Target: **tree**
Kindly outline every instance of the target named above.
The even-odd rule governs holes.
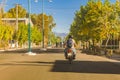
[[[21,47],[27,40],[28,42],[28,26],[23,24],[19,24],[19,27],[17,32],[15,36],[15,40],[19,42],[18,43]]]
[[[37,16],[37,20],[36,20],[37,22],[36,22],[36,25],[40,31],[40,32],[43,32],[44,31],[44,39],[45,41],[44,42],[45,42],[45,46],[47,46],[47,43],[48,43],[48,39],[51,35],[48,35],[51,34],[52,30],[55,27],[56,24],[54,23],[53,17],[51,15],[46,15],[46,14],[40,14]],[[44,21],[44,27],[43,27],[43,21]],[[44,20],[43,20],[43,17],[44,17]],[[43,28],[44,28],[44,29]],[[49,37],[48,36],[49,36]]]
[[[4,15],[5,18],[16,18],[16,12],[18,6],[18,18],[25,18],[27,14],[27,13],[26,9],[21,6],[22,5],[18,5],[16,6],[13,8],[12,8],[6,13]]]
[[[34,25],[37,25],[37,19],[38,15],[36,14],[31,14],[31,19]]]
[[[19,24],[19,28],[18,31],[17,31],[14,39],[17,41],[18,41],[19,45],[21,46],[27,42],[28,40],[28,25],[23,24]],[[31,27],[31,42],[34,43],[39,44],[41,42],[42,38],[41,32],[39,30],[36,26],[32,26],[34,27]]]
[[[55,44],[57,41],[57,37],[52,31],[51,33],[51,39],[50,39],[52,44]]]
[[[0,27],[0,46],[3,47],[4,47],[4,50],[8,45],[10,40],[12,40],[12,37],[14,32],[14,28],[11,26],[3,24],[1,24]]]
[[[34,43],[39,44],[42,40],[42,35],[38,28],[35,26],[33,28],[32,26],[31,35],[31,41]]]
[[[92,41],[94,45],[94,42],[97,42],[102,40],[105,39],[107,40],[106,44],[106,46],[111,36],[112,35],[116,33],[117,34],[119,33],[118,29],[120,25],[119,15],[120,9],[118,5],[120,4],[119,2],[114,3],[116,4],[112,4],[108,1],[110,0],[106,0],[103,2],[100,0],[89,0],[87,4],[88,5],[83,6],[82,5],[78,11],[76,11],[74,20],[71,26],[70,33],[75,36],[76,40],[89,41],[93,40]]]

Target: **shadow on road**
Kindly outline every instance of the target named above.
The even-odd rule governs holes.
[[[59,50],[59,48],[49,49],[45,50],[47,51],[41,50],[39,49],[41,48],[33,48],[32,51],[34,53],[38,53],[36,54],[43,53],[63,53],[64,51],[65,50],[60,48]],[[1,53],[23,53],[23,54],[28,52],[28,49],[21,49],[17,50],[8,50],[7,52],[7,50]]]
[[[47,66],[50,66],[54,64],[54,62],[48,62],[34,61],[13,61],[11,62],[5,63],[1,63],[0,66],[29,66],[27,67],[34,66],[45,66],[43,67]]]
[[[54,64],[53,68],[50,70],[53,72],[69,72],[84,73],[94,73],[109,74],[120,74],[120,66],[118,65],[116,65],[110,62],[95,61],[74,61],[73,64],[69,64],[67,61],[61,60],[57,60]]]
[[[111,59],[120,61],[120,54],[113,54],[111,58]]]
[[[37,61],[14,61],[10,63],[1,63],[0,66],[29,66],[27,67],[34,66],[39,66],[37,67],[44,66],[42,67],[50,66],[52,67],[50,71],[51,72],[65,72],[80,73],[91,73],[106,74],[120,74],[120,66],[115,64],[116,63],[101,61],[75,61],[71,64],[68,64],[70,63],[66,60],[56,60],[55,62],[51,62]]]

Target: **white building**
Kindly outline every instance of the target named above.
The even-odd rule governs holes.
[[[16,25],[16,21],[17,19],[15,18],[3,18],[1,19],[3,23],[5,23],[15,26]],[[19,23],[23,23],[27,25],[29,22],[29,18],[18,18],[18,22]],[[30,18],[30,23],[32,27],[33,25],[33,24]]]

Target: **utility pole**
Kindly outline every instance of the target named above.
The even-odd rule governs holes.
[[[44,48],[44,1],[42,0],[42,17],[43,15],[42,24],[42,28],[43,34],[42,32],[43,36],[43,40],[41,41],[43,41],[42,45],[43,43],[42,48]]]
[[[42,46],[43,50],[46,50],[44,44],[44,38],[45,40],[44,33],[44,0],[42,0]],[[52,0],[48,0],[48,2],[52,2]],[[35,2],[38,2],[38,0],[35,0]]]
[[[18,30],[18,5],[20,4],[16,3],[15,5],[16,9],[16,21],[15,34],[16,34]],[[18,48],[18,41],[16,39],[15,43],[15,47]]]
[[[16,4],[16,32],[18,29],[18,4]]]
[[[32,55],[36,55],[36,53],[32,53],[31,50],[31,26],[30,22],[31,16],[30,18],[31,10],[30,12],[31,7],[30,9],[31,5],[30,7],[31,1],[32,0],[28,0],[28,9],[29,17],[28,30],[28,53],[25,54]]]

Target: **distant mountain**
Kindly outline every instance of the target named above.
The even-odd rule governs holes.
[[[56,36],[62,37],[63,38],[67,36],[69,34],[67,33],[62,33],[54,32]]]

